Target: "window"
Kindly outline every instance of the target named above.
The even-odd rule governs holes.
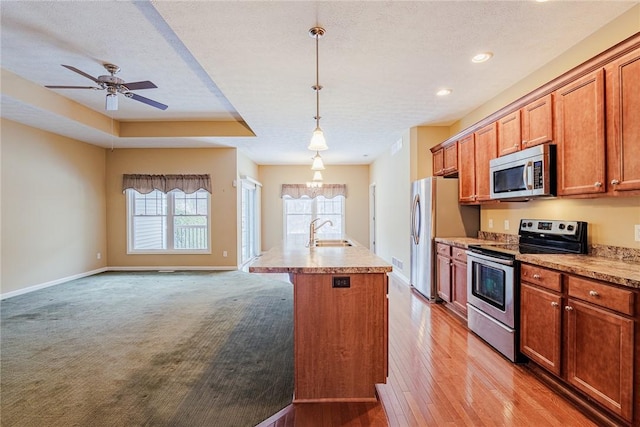
[[[128,253],[210,253],[209,222],[209,192],[201,190],[188,194],[179,190],[175,190],[165,193],[155,190],[147,194],[143,194],[129,188],[127,192],[128,232]]]
[[[252,180],[242,179],[242,186],[241,209],[241,244],[242,264],[246,263],[258,255],[259,250],[258,231],[258,196],[257,198],[258,186]]]
[[[284,210],[284,231],[285,237],[289,236],[300,235],[308,236],[309,232],[309,225],[312,220],[319,218],[323,220],[331,220],[333,225],[326,224],[317,231],[317,235],[337,234],[344,235],[344,204],[345,200],[344,196],[337,196],[330,199],[320,196],[314,198],[304,197],[295,199],[288,196],[283,196]]]

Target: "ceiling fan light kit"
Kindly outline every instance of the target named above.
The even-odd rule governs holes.
[[[143,97],[130,91],[137,90],[157,88],[155,84],[150,81],[126,82],[122,79],[115,76],[120,70],[119,66],[107,63],[103,65],[110,75],[102,75],[96,78],[72,66],[62,64],[62,66],[87,78],[93,81],[98,86],[73,86],[45,85],[45,87],[53,89],[81,89],[106,90],[107,92],[105,103],[105,109],[108,111],[114,111],[118,109],[117,93],[120,93],[127,97],[162,110],[167,110],[168,106],[153,100]]]

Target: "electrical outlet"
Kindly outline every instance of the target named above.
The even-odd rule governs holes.
[[[640,242],[640,224],[636,224],[635,227],[635,241]]]
[[[488,226],[491,230],[492,229],[494,225],[493,223],[493,219],[489,219],[488,222]]]
[[[509,230],[510,224],[509,225],[509,220],[504,220],[504,230]]]
[[[96,259],[99,260],[101,259],[101,254],[99,251],[96,255]]]
[[[223,257],[227,257],[228,255],[227,251],[223,251]]]

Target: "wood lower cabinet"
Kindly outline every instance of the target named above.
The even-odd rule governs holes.
[[[567,311],[567,381],[575,387],[614,413],[629,421],[632,421],[633,391],[634,321],[590,304],[569,297],[566,307]]]
[[[369,273],[365,274],[294,274],[294,403],[327,401],[376,401],[375,383],[386,383],[388,368],[388,318],[387,273]]]
[[[521,289],[521,352],[535,362],[559,377],[561,373],[561,351],[562,295],[522,282]]]
[[[581,78],[556,91],[555,98],[556,138],[558,148],[557,171],[557,191],[560,196],[602,193],[606,191],[605,178],[605,125],[604,70],[600,69]]]
[[[462,248],[454,247],[441,243],[436,243],[436,279],[438,296],[452,309],[466,319],[467,314],[467,273],[466,250]]]
[[[639,329],[637,292],[630,289],[622,288],[603,282],[526,264],[521,265],[521,328],[520,343],[521,351],[533,362],[547,370],[563,382],[586,397],[584,401],[592,401],[630,425],[640,422],[640,396],[634,396],[634,384],[640,382],[640,375],[634,367],[638,364],[635,335]]]
[[[615,195],[627,193],[633,191],[640,195],[640,169],[640,49],[637,49],[605,66],[606,75],[607,125],[607,178],[609,192]]]

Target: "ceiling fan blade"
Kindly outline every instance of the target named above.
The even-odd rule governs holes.
[[[162,110],[167,110],[168,106],[164,104],[158,102],[141,96],[130,92],[126,94],[127,97],[146,104]]]
[[[134,82],[124,83],[123,85],[127,87],[130,90],[138,90],[145,89],[158,88],[155,84],[150,81],[140,81],[138,82]]]
[[[90,89],[99,90],[102,89],[98,87],[86,86],[67,86],[49,85],[45,85],[45,87],[55,89]]]
[[[100,83],[98,79],[74,67],[73,66],[61,64],[64,67],[81,75],[95,82],[96,83]]]

